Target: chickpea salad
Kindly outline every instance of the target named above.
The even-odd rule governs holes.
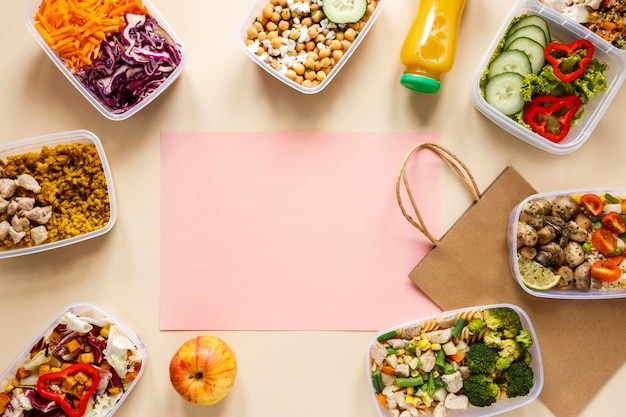
[[[522,205],[517,224],[516,240],[517,264],[523,282],[533,289],[583,292],[613,292],[626,289],[626,261],[624,257],[626,249],[626,194],[621,195],[609,192],[577,192],[557,195],[552,198],[544,197],[529,200]],[[531,282],[547,282],[544,287],[532,286]],[[544,277],[543,281],[535,279],[539,276]]]
[[[145,359],[145,352],[118,323],[93,306],[78,304],[68,308],[22,352],[1,378],[2,388],[0,395],[0,417],[83,417],[102,417],[110,415],[118,407],[140,376]]]
[[[431,414],[436,417],[442,417],[453,411],[465,411],[473,407],[487,407],[503,399],[509,399],[508,405],[514,408],[538,394],[542,384],[542,376],[532,368],[541,369],[538,349],[534,342],[534,333],[516,309],[508,305],[494,305],[450,312],[431,318],[406,324],[380,334],[370,344],[368,358],[368,370],[370,374],[372,391],[381,416],[415,416],[419,414]]]
[[[324,6],[321,0],[268,0],[258,15],[244,28],[245,32],[243,41],[246,49],[261,65],[278,78],[292,84],[305,91],[314,89],[325,82],[347,57],[351,49],[356,46],[358,37],[364,33],[375,12],[383,0],[362,0],[350,2],[329,1]],[[346,3],[339,6],[344,7],[349,4],[353,7],[360,6],[360,11],[352,21],[347,22],[343,18],[340,24],[330,20],[326,8],[337,3]]]

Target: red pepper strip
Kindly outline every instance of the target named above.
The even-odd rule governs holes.
[[[546,61],[550,63],[553,67],[555,75],[561,80],[565,82],[570,82],[581,76],[585,71],[588,64],[592,58],[594,53],[594,47],[592,43],[585,39],[579,39],[569,44],[565,44],[554,42],[548,44],[544,50],[544,54]],[[580,55],[580,61],[568,72],[564,72],[563,63],[565,59],[575,55]]]
[[[530,126],[532,130],[548,140],[558,143],[569,133],[571,120],[580,108],[582,104],[579,98],[576,96],[557,97],[549,95],[535,97],[524,112],[523,117],[525,122]]]
[[[91,396],[97,388],[100,380],[99,371],[92,365],[85,363],[77,363],[66,368],[58,372],[47,373],[40,376],[37,382],[37,391],[41,396],[58,404],[69,417],[80,417],[85,413],[87,404]],[[79,399],[78,407],[74,408],[72,401],[68,397],[66,393],[62,391],[64,382],[74,379],[81,373],[86,375],[91,381],[91,385],[86,385],[83,391],[74,395]],[[67,382],[67,385],[72,385],[68,388],[73,389],[77,381]]]

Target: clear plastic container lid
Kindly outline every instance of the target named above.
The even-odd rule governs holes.
[[[626,51],[618,49],[582,25],[536,0],[518,0],[513,6],[476,69],[472,77],[470,85],[470,96],[476,108],[490,120],[511,134],[531,145],[550,153],[561,155],[571,153],[578,149],[588,140],[621,86],[626,76]],[[609,86],[608,90],[593,97],[588,104],[584,105],[584,115],[575,127],[573,125],[567,136],[558,143],[551,142],[523,126],[500,112],[485,101],[480,88],[480,81],[496,48],[505,34],[508,27],[513,18],[523,14],[538,15],[546,20],[553,38],[565,43],[571,42],[577,39],[586,39],[593,43],[595,50],[594,57],[608,64],[609,68],[604,74],[608,80]]]
[[[155,99],[177,79],[186,65],[188,58],[185,47],[180,39],[154,6],[147,0],[143,0],[142,3],[151,15],[174,43],[178,45],[181,56],[181,60],[179,64],[159,86],[146,97],[137,102],[135,105],[122,112],[116,112],[106,105],[88,89],[85,86],[71,71],[64,61],[46,42],[35,26],[35,16],[42,0],[30,0],[26,7],[24,16],[26,25],[29,31],[43,50],[62,73],[71,83],[102,115],[111,120],[118,121],[125,120],[140,111]]]
[[[52,242],[45,242],[35,246],[12,249],[0,250],[0,259],[31,254],[54,249],[84,241],[108,233],[113,227],[117,219],[117,206],[112,175],[104,149],[100,140],[95,134],[86,130],[75,130],[40,136],[8,143],[0,145],[0,160],[4,160],[8,157],[22,155],[30,152],[40,153],[43,147],[53,148],[58,145],[65,145],[75,143],[94,145],[99,157],[106,182],[106,190],[108,195],[110,216],[107,223],[101,228],[72,237]]]

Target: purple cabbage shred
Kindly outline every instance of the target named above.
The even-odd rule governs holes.
[[[94,94],[97,99],[114,113],[123,113],[134,106],[157,89],[178,66],[181,61],[181,52],[179,46],[170,39],[153,17],[145,15],[127,14],[126,19],[127,24],[122,32],[104,40],[100,46],[100,55],[91,64],[80,69],[76,74],[85,87]]]

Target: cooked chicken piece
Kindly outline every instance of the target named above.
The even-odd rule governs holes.
[[[0,196],[5,199],[7,199],[11,197],[15,194],[17,187],[15,180],[7,178],[0,178]]]
[[[0,241],[3,241],[8,236],[10,227],[11,227],[10,223],[8,221],[4,220],[5,221],[0,222]]]
[[[38,193],[41,191],[41,187],[37,181],[34,177],[28,174],[20,174],[17,178],[16,182],[18,186],[31,191]]]
[[[407,327],[403,328],[402,335],[401,337],[404,339],[410,340],[417,336],[419,336],[421,332],[421,324],[414,324]]]
[[[470,371],[468,366],[464,365],[461,365],[458,370],[461,374],[462,378],[465,378],[470,375]]]
[[[390,375],[385,373],[382,373],[382,381],[384,386],[395,386],[396,381],[396,377],[394,375]]]
[[[30,210],[24,212],[22,215],[32,221],[36,222],[40,224],[46,224],[50,219],[52,215],[52,209],[49,205],[45,207],[35,207]]]
[[[22,240],[26,233],[24,231],[18,232],[11,227],[9,229],[9,234],[14,243],[16,244],[20,242]]]
[[[402,363],[397,365],[394,369],[394,374],[398,377],[409,377],[410,375],[410,369],[408,365]]]
[[[436,360],[436,356],[434,352],[433,351],[429,349],[421,354],[420,357],[421,363],[421,369],[425,372],[429,372],[434,368]]]
[[[18,211],[27,211],[32,209],[35,205],[35,199],[31,197],[16,197],[15,200],[16,201],[18,205],[17,204]]]
[[[454,327],[457,321],[457,319],[456,315],[447,315],[449,316],[442,317],[437,319],[436,321],[440,328],[449,328]]]
[[[433,410],[433,417],[446,417],[448,413],[448,411],[443,402],[441,402],[437,404],[437,405]]]
[[[442,374],[441,379],[447,384],[446,388],[449,393],[455,393],[462,389],[463,385],[463,380],[461,372],[458,370],[451,374]]]
[[[392,348],[397,349],[401,349],[405,348],[406,344],[408,343],[408,339],[403,339],[393,338],[395,339],[391,339],[387,340],[387,342]]]
[[[445,407],[451,410],[466,410],[469,405],[469,401],[467,396],[463,395],[457,395],[450,392],[446,397],[444,403]]]
[[[370,356],[376,365],[381,366],[385,359],[387,355],[387,350],[379,341],[375,341],[370,348]]]
[[[6,214],[11,215],[13,215],[17,213],[19,209],[19,205],[17,201],[15,199],[11,199],[9,203],[6,210]]]
[[[0,198],[0,214],[6,213],[8,206],[10,202],[1,197]]]
[[[48,239],[48,233],[45,227],[46,226],[41,225],[31,229],[30,232],[31,237],[35,245],[38,245],[44,242]]]
[[[577,4],[566,7],[562,12],[562,14],[572,19],[578,23],[585,23],[589,22],[589,17],[590,11],[588,7],[584,5],[580,4]]]
[[[30,225],[30,221],[26,218],[20,216],[16,214],[12,217],[11,224],[12,228],[17,232],[21,232],[25,229]]]
[[[436,343],[443,344],[447,342],[451,339],[451,333],[452,329],[451,328],[447,328],[447,329],[436,330],[425,333],[431,343]]]

